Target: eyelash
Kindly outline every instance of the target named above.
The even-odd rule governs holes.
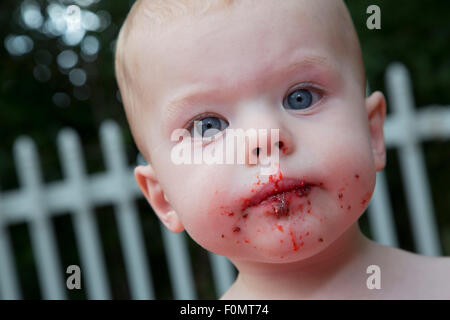
[[[325,95],[325,93],[323,89],[317,85],[311,82],[305,82],[296,86],[291,90],[284,96],[283,101],[291,94],[297,90],[300,89],[308,89],[317,93],[323,96]]]
[[[315,84],[311,82],[305,82],[296,86],[285,95],[282,100],[282,104],[284,104],[285,99],[291,94],[297,90],[302,89],[308,89],[312,91],[313,91],[321,96],[319,100],[315,103],[312,106],[316,104],[322,100],[326,95],[324,90]],[[188,130],[189,134],[190,133],[194,125],[195,121],[200,121],[211,116],[214,117],[222,118],[223,120],[227,122],[227,121],[217,114],[215,113],[210,112],[206,112],[201,114],[200,114],[195,117],[188,122],[184,127],[184,129]]]

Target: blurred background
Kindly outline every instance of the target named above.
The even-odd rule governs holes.
[[[124,141],[127,163],[130,168],[135,166],[138,153],[127,124],[114,74],[113,53],[119,29],[134,0],[2,0],[0,6],[0,215],[1,217],[1,194],[21,188],[13,153],[13,145],[17,138],[24,135],[31,137],[38,147],[43,183],[47,184],[64,179],[56,143],[58,132],[65,127],[73,128],[80,136],[88,175],[104,171],[105,163],[99,140],[99,128],[105,119],[112,119],[119,124]],[[385,74],[387,66],[394,61],[402,62],[409,70],[414,91],[415,109],[431,105],[450,106],[450,2],[442,0],[419,1],[403,0],[391,1],[385,0],[353,1],[347,2],[360,38],[370,89],[386,92]],[[420,143],[424,156],[442,255],[450,256],[450,140],[436,139]],[[113,299],[131,299],[114,207],[106,205],[93,208]],[[151,208],[141,196],[135,199],[139,214],[139,225],[143,232],[146,254],[150,265],[156,299],[174,299],[159,223]],[[42,299],[28,224],[20,221],[2,227],[0,233],[8,233],[11,241],[22,299]],[[397,149],[388,147],[386,175],[399,248],[416,253]],[[62,266],[81,265],[70,212],[61,212],[50,217],[58,245],[57,249]],[[187,237],[190,260],[195,262],[193,270],[198,299],[216,298],[207,252]],[[369,30],[366,26],[367,6],[377,4],[381,9],[381,30]],[[85,290],[67,290],[68,299],[87,299]],[[368,219],[365,213],[360,220],[361,228],[368,237],[372,237]],[[388,117],[392,111],[388,100]]]

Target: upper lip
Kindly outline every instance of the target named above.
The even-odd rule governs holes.
[[[304,179],[296,178],[290,178],[284,177],[277,181],[269,181],[244,203],[243,210],[249,207],[255,206],[259,204],[270,196],[300,188],[309,189],[317,184],[309,182]]]

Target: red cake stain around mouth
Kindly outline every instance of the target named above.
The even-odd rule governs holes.
[[[311,182],[306,176],[294,177],[285,177],[280,170],[275,174],[269,176],[267,181],[263,182],[257,176],[257,182],[252,184],[246,196],[238,199],[240,208],[234,211],[225,209],[229,206],[219,206],[223,209],[221,215],[233,219],[231,230],[234,237],[245,237],[247,224],[252,221],[251,217],[254,212],[248,210],[252,208],[260,208],[265,216],[271,216],[277,219],[285,218],[294,215],[297,211],[302,213],[307,210],[311,215],[311,202],[308,198],[304,203],[299,203],[298,198],[307,197],[310,193],[312,188],[316,186],[323,187],[323,182]],[[298,250],[303,243],[298,244],[295,240],[293,230],[287,230],[285,225],[275,224],[275,229],[282,233],[286,230],[291,239],[294,251]],[[258,228],[257,232],[261,232]]]
[[[285,217],[290,215],[290,205],[295,197],[299,198],[308,196],[313,185],[296,179],[283,180],[283,184],[273,185],[270,184],[261,190],[250,199],[245,199],[242,206],[243,211],[253,207],[269,206],[269,211],[265,211],[274,215],[278,218]]]
[[[290,235],[293,248],[293,251],[297,251],[298,250],[298,246],[296,242],[295,243],[295,238],[293,234],[291,227],[289,230]]]

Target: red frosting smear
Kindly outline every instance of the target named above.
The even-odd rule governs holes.
[[[278,187],[278,183],[282,178],[283,176],[279,166],[279,163],[276,163],[276,165],[278,168],[277,174],[275,174],[269,175],[269,181],[275,183],[275,189],[276,191]]]
[[[280,218],[280,216],[288,216],[289,214],[289,200],[288,202],[285,198],[285,194],[283,193],[279,194],[276,194],[274,197],[277,201],[273,206],[274,213],[276,214],[277,218]]]
[[[240,200],[242,200],[242,208],[243,208],[247,207],[248,203],[249,205],[250,199],[245,197],[241,197]]]
[[[370,198],[371,193],[369,192],[367,192],[364,196],[361,202],[361,204],[363,207]]]
[[[310,186],[303,183],[301,185],[289,191],[278,193],[268,197],[261,202],[266,204],[271,203],[271,212],[265,210],[265,215],[275,215],[278,219],[283,216],[288,216],[290,213],[290,202],[291,198],[295,195],[302,197],[307,196],[310,190]],[[278,170],[276,174],[269,175],[268,181],[274,185],[274,191],[276,192],[282,190],[279,186],[279,182],[283,180],[283,175],[280,169],[279,163],[276,163]],[[249,198],[245,197],[241,197],[240,199],[242,206],[242,210],[255,205],[255,198],[251,197]],[[302,213],[304,204],[300,204],[298,208]],[[253,185],[260,185],[261,183],[260,179],[261,178],[257,177],[258,181]],[[251,188],[251,193],[256,192],[255,188]],[[308,205],[311,205],[311,201],[307,200]],[[310,208],[308,212],[309,214],[311,209]],[[243,217],[246,218],[247,214]]]
[[[292,230],[290,229],[289,231],[293,247],[293,251],[297,251],[298,249],[298,247],[295,241],[295,240]]]
[[[260,185],[261,183],[260,179],[258,176],[257,179],[258,181],[255,183],[252,184],[256,185]]]
[[[300,188],[297,188],[290,191],[276,194],[270,196],[260,203],[271,203],[271,209],[265,211],[265,215],[274,215],[278,219],[283,216],[289,216],[290,213],[294,214],[295,212],[290,212],[290,205],[295,194],[299,197],[303,197],[306,195],[304,190]],[[299,204],[298,208],[302,213],[304,204]],[[245,209],[245,203],[249,203],[246,201],[243,206]],[[312,210],[309,208],[309,212]]]

